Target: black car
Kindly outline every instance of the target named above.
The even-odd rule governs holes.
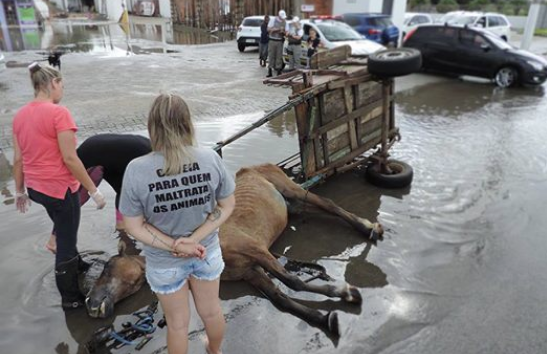
[[[409,32],[404,40],[403,46],[420,50],[423,62],[422,69],[458,75],[467,75],[493,79],[499,87],[508,87],[520,84],[540,85],[547,80],[547,60],[542,57],[514,47],[495,35],[478,28],[474,28],[450,25],[427,25],[418,27],[415,31]]]

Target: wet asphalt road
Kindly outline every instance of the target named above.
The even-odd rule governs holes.
[[[347,306],[318,295],[299,294],[278,285],[289,294],[321,309],[339,309],[342,337],[335,339],[289,314],[281,313],[244,283],[223,284],[221,297],[228,323],[224,353],[377,353],[534,354],[546,352],[547,308],[544,303],[547,286],[545,197],[547,193],[547,122],[547,104],[544,88],[500,90],[488,84],[433,77],[419,74],[400,80],[395,114],[404,139],[394,147],[393,156],[412,165],[416,176],[410,189],[391,191],[367,185],[360,169],[343,174],[314,189],[316,193],[331,198],[341,206],[364,217],[382,222],[386,229],[385,239],[376,245],[369,244],[360,235],[330,217],[300,216],[290,219],[291,227],[272,248],[294,258],[316,262],[324,266],[332,277],[355,284],[363,295],[363,306]],[[192,47],[177,54],[116,57],[101,53],[67,55],[63,63],[67,83],[64,103],[72,110],[84,136],[103,131],[135,131],[144,134],[145,112],[153,96],[163,89],[174,89],[187,97],[194,113],[200,142],[207,146],[234,133],[287,99],[288,90],[263,86],[255,52],[239,54],[232,43]],[[2,353],[86,353],[84,345],[94,328],[113,322],[117,326],[131,318],[128,314],[147,305],[152,297],[147,287],[118,307],[118,318],[102,321],[88,319],[83,312],[65,316],[60,309],[52,272],[52,256],[43,249],[51,225],[44,212],[36,206],[25,216],[16,214],[10,202],[14,187],[0,154],[0,186],[4,195],[0,209],[0,273],[2,278],[0,314],[0,348]],[[266,161],[277,162],[297,149],[294,120],[288,115],[247,136],[225,152],[225,161],[233,172],[240,166]],[[83,207],[79,249],[98,253],[86,257],[105,258],[117,250],[112,202],[104,211],[95,211],[90,204]],[[10,80],[0,86],[0,121],[4,130],[15,110],[29,99],[30,89],[25,69],[10,69],[5,73]],[[194,315],[191,325],[190,353],[203,353],[201,325]],[[141,353],[166,353],[162,329]],[[9,54],[8,59],[26,60],[32,53]],[[113,192],[105,185],[106,196],[113,201]],[[126,347],[111,353],[135,352]],[[9,160],[12,156],[8,145],[4,150]]]

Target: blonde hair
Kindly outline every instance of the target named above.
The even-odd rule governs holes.
[[[62,76],[60,72],[56,69],[50,66],[41,66],[39,63],[35,62],[29,66],[31,80],[34,90],[35,97],[42,91],[46,92],[49,96],[50,93],[49,88],[50,83],[55,80],[62,80]]]
[[[161,153],[165,159],[163,173],[166,175],[174,175],[182,172],[183,164],[189,162],[191,156],[189,147],[195,145],[194,129],[189,109],[185,101],[179,95],[171,94],[160,94],[154,101],[150,110],[148,120],[148,129],[151,141],[152,150]]]

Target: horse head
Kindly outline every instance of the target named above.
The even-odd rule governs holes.
[[[137,292],[142,286],[145,281],[145,261],[143,256],[126,254],[126,250],[127,246],[125,241],[120,240],[118,247],[118,255],[111,257],[105,265],[101,274],[89,292],[86,298],[86,305],[88,313],[91,317],[98,318],[105,318],[111,316],[114,312],[114,305],[121,300]]]

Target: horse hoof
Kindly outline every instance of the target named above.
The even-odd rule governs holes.
[[[340,336],[338,316],[336,312],[332,311],[327,314],[328,329],[332,334],[336,336]]]
[[[362,297],[360,293],[356,287],[348,284],[347,288],[348,292],[348,294],[345,299],[347,303],[362,304]]]

